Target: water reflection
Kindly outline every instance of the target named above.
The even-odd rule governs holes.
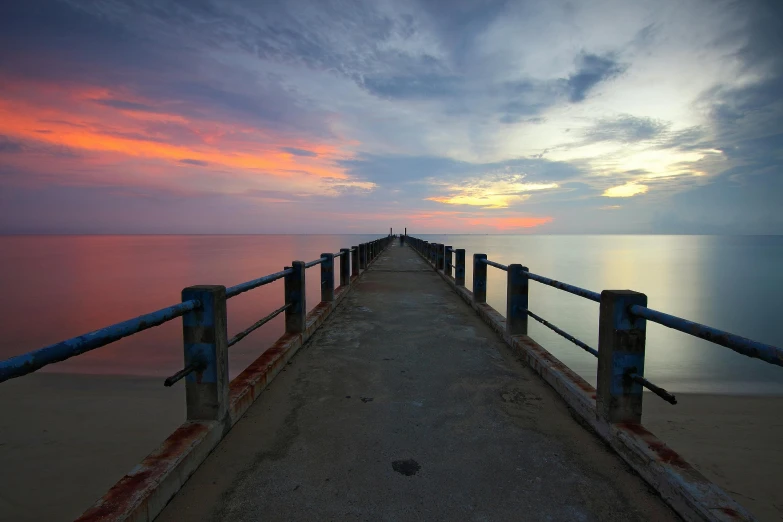
[[[31,350],[178,302],[182,288],[196,284],[222,284],[229,286],[280,270],[294,259],[311,260],[323,252],[331,252],[376,238],[358,235],[334,236],[0,236],[0,285],[11,299],[0,301],[0,313],[5,320],[0,325],[0,359]],[[45,369],[47,371],[165,376],[182,366],[181,323],[176,320]],[[231,299],[228,304],[228,335],[233,335],[280,306],[283,301],[282,280]],[[284,319],[280,316],[232,347],[230,354],[230,371],[234,376],[282,333]],[[308,269],[307,298],[309,310],[320,300],[319,267]]]
[[[370,236],[300,236],[68,236],[0,237],[0,286],[11,299],[0,301],[0,358],[18,354],[177,302],[182,288],[193,284],[223,284],[228,286],[280,270],[296,258],[306,261],[374,238]],[[522,262],[534,272],[593,290],[627,288],[646,293],[651,307],[775,345],[783,345],[783,327],[778,319],[783,311],[783,271],[783,237],[648,236],[451,236],[423,237],[467,250],[466,282],[472,283],[472,253],[481,252],[502,263]],[[781,369],[740,356],[728,350],[657,325],[648,325],[647,376],[674,391],[742,393],[783,393]],[[164,376],[176,371],[182,364],[180,321],[175,321],[46,369],[60,371]],[[533,282],[530,291],[530,309],[591,345],[597,346],[598,304]],[[282,304],[282,280],[229,300],[229,336],[241,330]],[[591,382],[595,382],[595,359],[537,323],[531,322],[531,335]],[[278,317],[231,349],[231,375],[235,375],[283,332],[282,317]],[[505,272],[488,267],[488,303],[505,314]],[[318,267],[308,270],[307,287],[308,309],[320,299]]]
[[[778,346],[783,345],[783,327],[776,317],[783,313],[783,274],[778,268],[783,262],[783,237],[649,236],[433,236],[421,238],[466,249],[466,256],[470,261],[474,252],[487,253],[490,259],[506,264],[517,262],[528,266],[531,271],[595,291],[606,289],[632,289],[647,294],[650,307]],[[648,324],[646,371],[648,377],[673,391],[740,393],[783,393],[783,373],[780,368],[747,358],[727,349],[655,324]],[[533,282],[530,289],[530,309],[592,346],[597,347],[598,323],[598,304]],[[593,357],[537,323],[531,322],[530,332],[533,337],[590,382],[595,383],[596,361]],[[505,274],[492,267],[488,267],[488,303],[505,314]],[[472,266],[467,266],[467,283],[471,284]]]

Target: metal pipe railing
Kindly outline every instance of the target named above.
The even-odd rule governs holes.
[[[290,307],[291,303],[282,306],[256,322],[251,325],[251,326],[240,332],[230,339],[227,343],[228,348],[232,346],[257,329],[273,319]]]
[[[305,268],[309,268],[317,265],[322,263],[327,259],[322,257],[321,258],[305,263]]]
[[[759,342],[724,331],[638,305],[630,306],[630,312],[634,315],[682,332],[728,348],[736,352],[752,358],[757,358],[774,365],[783,366],[783,350],[777,347]]]
[[[551,323],[529,310],[528,309],[526,314],[556,333],[565,338],[592,355],[598,358],[598,351]]]
[[[230,287],[226,289],[226,297],[230,298],[245,292],[270,283],[283,278],[292,271],[288,269],[276,273]]]
[[[508,271],[508,266],[486,259],[482,259],[482,262],[487,265],[495,267],[504,271]]]
[[[295,272],[294,268],[290,268],[227,288],[220,286],[189,287],[183,290],[183,302],[118,323],[36,350],[0,361],[0,383],[32,373],[50,364],[57,363],[159,325],[182,316],[185,330],[186,361],[190,347],[205,331],[214,329],[216,320],[225,330],[225,319],[220,319],[220,313],[225,314],[225,302],[230,298],[280,279],[289,279]],[[166,381],[170,385],[207,364],[215,357],[219,357],[215,350],[220,351],[220,342],[227,348],[234,344],[276,316],[285,311],[287,315],[287,332],[289,328],[289,316],[292,308],[300,304],[296,316],[302,316],[301,323],[305,314],[303,284],[294,291],[286,284],[286,304],[241,332],[230,340],[220,341],[213,339],[218,333],[208,335],[213,353],[199,362],[190,361],[185,367]],[[363,264],[370,263],[393,240],[390,236],[339,251],[334,257],[344,256],[343,263],[353,264],[348,253],[356,253],[360,250],[363,254]],[[306,268],[325,262],[325,256],[302,265]],[[350,273],[346,270],[341,276],[341,284],[350,284]],[[190,312],[203,308],[209,312],[195,315]],[[202,295],[209,298],[206,304],[193,295]],[[212,323],[199,326],[204,320]],[[354,275],[358,275],[358,269],[354,268]],[[291,326],[298,321],[290,321]]]
[[[10,358],[0,363],[0,383],[13,378],[24,376],[48,365],[66,360],[70,358],[101,347],[133,334],[155,327],[187,313],[201,307],[201,303],[196,300],[190,300],[97,330],[24,354]]]
[[[645,335],[644,321],[648,320],[726,347],[749,357],[760,359],[768,363],[783,366],[783,349],[647,308],[646,295],[630,291],[606,291],[599,293],[529,272],[527,268],[517,264],[505,265],[489,260],[486,255],[476,253],[473,257],[473,286],[472,299],[474,306],[486,306],[487,266],[492,266],[508,272],[507,290],[506,335],[527,335],[527,317],[529,316],[599,359],[598,384],[597,393],[602,410],[600,414],[611,422],[641,422],[641,396],[625,387],[619,393],[613,383],[614,373],[618,368],[624,371],[625,378],[646,388],[671,404],[677,404],[674,395],[644,378],[640,370],[644,367]],[[533,280],[601,304],[599,324],[599,350],[593,348],[527,309],[528,303],[527,280]],[[442,263],[432,253],[453,251],[457,253],[457,268],[462,270],[461,283],[464,284],[464,250],[429,243],[414,237],[406,236],[407,243],[445,275],[451,266],[449,254]],[[615,368],[614,351],[621,351],[620,366]],[[459,287],[460,276],[456,276],[455,283]]]
[[[581,297],[597,302],[601,302],[601,295],[598,293],[565,283],[532,273],[528,272],[528,276],[529,278],[539,282]]]

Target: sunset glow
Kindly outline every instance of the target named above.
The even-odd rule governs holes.
[[[519,9],[518,3],[494,2],[464,12],[443,6],[387,3],[345,10],[306,0],[300,4],[223,2],[156,4],[152,2],[40,0],[0,12],[0,229],[5,233],[145,233],[288,233],[386,230],[391,225],[428,231],[577,233],[696,232],[718,228],[736,233],[777,233],[783,225],[774,195],[783,191],[778,143],[783,107],[778,101],[783,70],[773,8],[754,4],[742,10],[710,1],[618,4],[602,1],[565,7]],[[605,198],[625,198],[624,206],[604,205]],[[467,23],[481,12],[481,23]]]
[[[638,184],[634,182],[630,182],[623,185],[609,188],[604,191],[603,196],[615,198],[624,198],[646,193],[649,188],[645,185]]]

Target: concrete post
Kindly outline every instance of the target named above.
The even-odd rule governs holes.
[[[321,301],[329,302],[334,301],[334,257],[332,253],[322,253],[320,256],[323,260],[320,265],[321,269]]]
[[[441,270],[441,271],[445,270],[445,265],[444,267],[445,259],[445,250],[444,252],[445,245],[441,244],[436,244],[436,270]]]
[[[481,261],[487,259],[487,254],[473,254],[473,299],[474,303],[486,303],[487,265]]]
[[[528,278],[526,273],[529,269],[519,264],[509,264],[507,272],[507,297],[506,320],[506,332],[510,335],[527,335],[528,331],[527,317],[528,301]]]
[[[351,250],[352,250],[351,255],[351,268],[353,276],[359,276],[359,246],[353,246]]]
[[[340,286],[347,286],[350,284],[351,254],[350,249],[345,248],[341,248],[340,251],[342,254],[340,257]]]
[[[444,246],[444,271],[448,276],[452,276],[452,246]]]
[[[183,334],[185,367],[195,365],[197,369],[186,376],[186,402],[187,420],[202,420],[223,421],[227,419],[229,403],[226,291],[224,286],[205,286],[186,287],[182,292],[182,301],[195,300],[201,301],[201,307],[183,315]]]
[[[292,268],[293,272],[284,277],[284,282],[285,304],[290,304],[291,306],[285,310],[285,317],[286,333],[292,333],[296,334],[303,333],[306,327],[306,315],[307,311],[306,304],[305,263],[301,261],[292,261]]]
[[[455,252],[455,284],[458,286],[465,286],[465,249],[456,249]]]
[[[597,405],[598,413],[609,422],[614,423],[626,422],[631,423],[640,423],[642,414],[642,386],[626,377],[633,372],[643,376],[644,370],[646,327],[646,320],[629,314],[629,310],[632,305],[647,306],[647,296],[630,290],[606,290],[601,293],[598,352]]]
[[[366,249],[366,245],[367,244],[363,243],[359,245],[359,265],[360,269],[365,270],[367,267]]]

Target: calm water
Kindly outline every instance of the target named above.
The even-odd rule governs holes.
[[[293,259],[313,260],[322,252],[331,252],[369,240],[375,236],[300,236],[0,236],[0,285],[6,297],[0,303],[0,358],[5,358],[178,302],[181,288],[196,284],[222,284],[228,286],[279,270]],[[593,290],[628,288],[647,293],[650,307],[779,346],[783,344],[783,237],[649,236],[450,236],[420,236],[467,250],[468,256],[478,251],[501,263],[521,262],[537,273]],[[680,392],[783,394],[783,370],[651,323],[648,327],[646,376],[665,387]],[[181,323],[175,321],[51,367],[47,371],[166,376],[182,366]],[[598,304],[533,282],[530,291],[530,309],[591,345],[597,346]],[[229,336],[282,304],[282,280],[229,300]],[[580,374],[594,383],[595,359],[533,321],[530,334]],[[236,375],[283,331],[281,316],[231,348],[231,375]],[[489,267],[488,300],[499,311],[505,310],[505,274]],[[308,270],[308,308],[313,308],[319,297],[317,269]]]

